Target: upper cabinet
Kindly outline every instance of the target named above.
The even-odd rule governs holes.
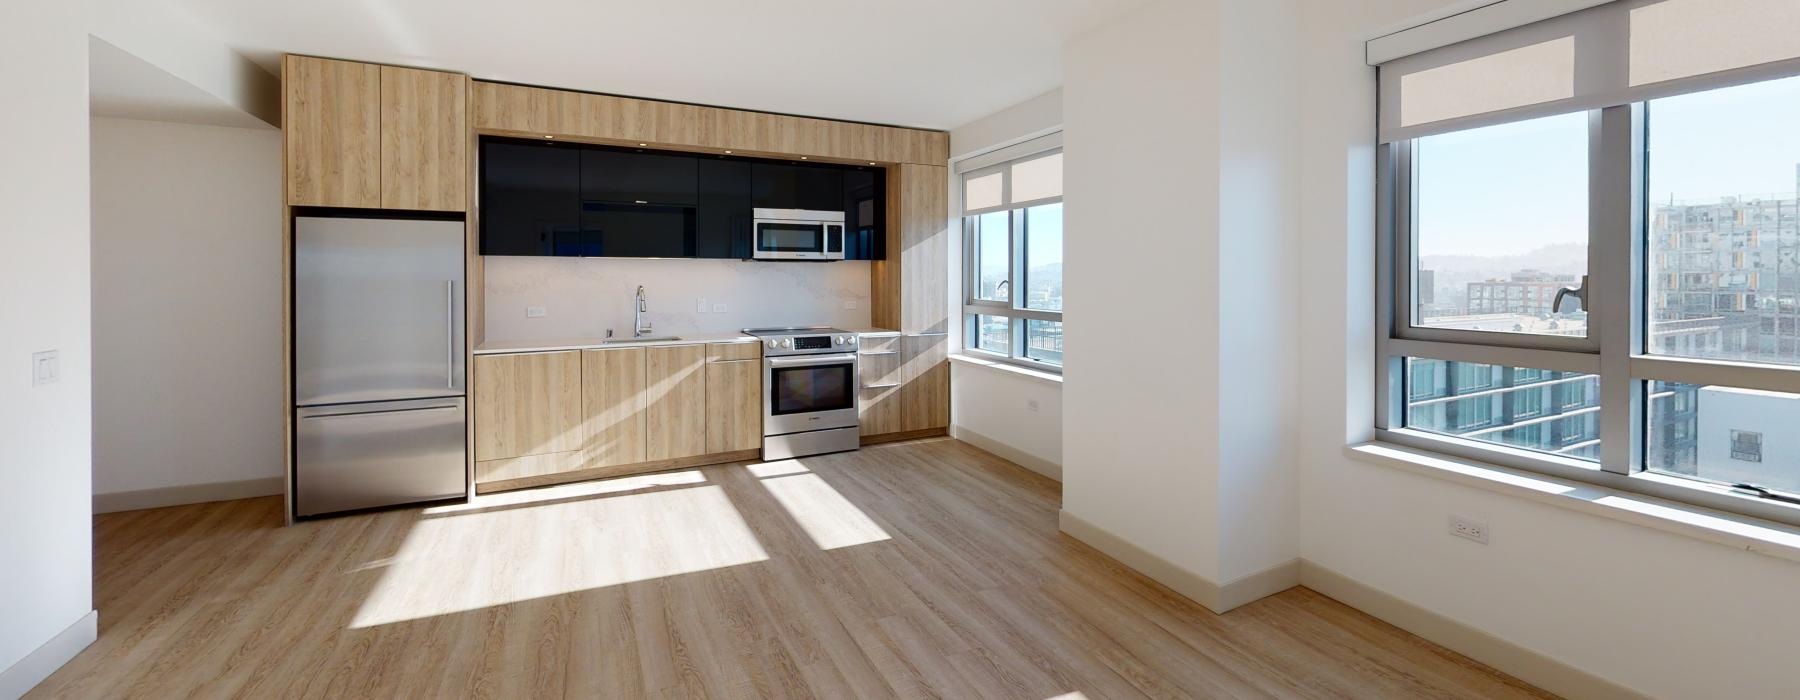
[[[376,65],[290,55],[285,59],[283,80],[285,96],[284,125],[287,170],[287,200],[290,205],[303,205],[375,208],[381,206],[381,68]]]
[[[751,258],[755,208],[843,211],[847,227],[846,258],[856,261],[885,258],[885,168],[874,166],[785,162],[731,156],[653,151],[556,141],[483,136],[480,145],[481,254],[538,256]]]
[[[284,131],[287,171],[287,202],[291,205],[450,211],[466,210],[467,77],[456,74],[291,55],[284,58]]]
[[[467,171],[466,78],[458,74],[385,66],[381,67],[382,208],[397,209],[460,211],[466,210]]]

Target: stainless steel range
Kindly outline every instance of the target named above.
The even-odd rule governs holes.
[[[772,460],[859,449],[857,337],[855,333],[827,327],[748,329],[743,332],[763,340],[764,374],[763,459]]]

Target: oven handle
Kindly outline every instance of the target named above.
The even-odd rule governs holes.
[[[854,364],[856,356],[851,353],[841,354],[825,355],[798,357],[772,357],[764,359],[770,367],[788,367],[811,366],[848,363]]]

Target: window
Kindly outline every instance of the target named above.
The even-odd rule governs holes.
[[[1057,138],[1048,143],[1028,142],[1002,153],[1012,158],[963,173],[965,351],[1059,372],[1063,362],[1063,248],[1062,155]]]
[[[1608,106],[1450,128],[1385,134],[1380,166],[1382,295],[1377,429],[1384,440],[1800,525],[1800,440],[1786,441],[1800,422],[1800,128],[1800,59],[1779,74],[1724,87],[1696,84]]]

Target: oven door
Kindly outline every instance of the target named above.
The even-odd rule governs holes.
[[[764,405],[764,436],[858,426],[856,356],[852,354],[773,357],[765,358]]]
[[[756,219],[754,225],[754,257],[760,259],[825,260],[839,260],[844,258],[843,229],[842,224],[815,221],[769,219]]]

